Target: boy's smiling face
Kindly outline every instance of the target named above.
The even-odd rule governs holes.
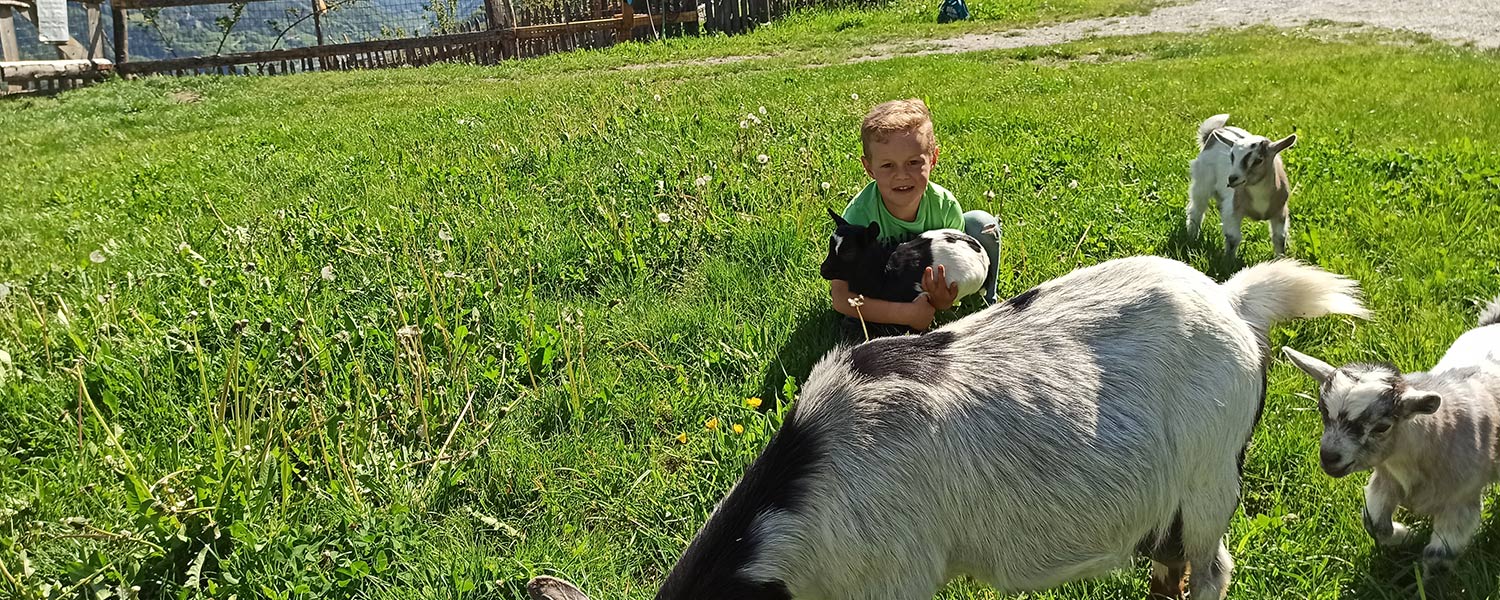
[[[869,141],[866,155],[861,159],[867,173],[876,183],[884,202],[893,215],[904,220],[913,220],[919,203],[927,188],[931,171],[937,160],[938,150],[920,130],[892,131],[882,139]]]

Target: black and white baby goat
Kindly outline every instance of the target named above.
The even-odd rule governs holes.
[[[833,211],[828,210],[836,226],[829,242],[829,252],[820,268],[820,275],[827,280],[843,280],[848,282],[850,291],[868,298],[897,302],[911,302],[922,293],[922,279],[925,269],[943,267],[947,284],[958,284],[958,299],[982,290],[990,268],[989,258],[979,241],[962,231],[954,229],[942,229],[923,232],[918,238],[893,246],[879,242],[880,229],[877,222],[862,226],[851,224]]]
[[[1338,368],[1287,347],[1284,354],[1319,384],[1319,407],[1325,428],[1319,445],[1322,469],[1335,478],[1373,467],[1373,473],[1365,489],[1364,526],[1379,545],[1399,545],[1409,538],[1409,529],[1391,519],[1397,505],[1432,517],[1433,533],[1422,555],[1430,573],[1442,571],[1468,544],[1480,526],[1482,502],[1486,490],[1500,479],[1500,298],[1493,300],[1482,314],[1477,327],[1460,336],[1431,371],[1405,374],[1390,364],[1353,363]]]
[[[1335,313],[1363,314],[1353,281],[1291,261],[1268,262],[1243,271],[1221,285],[1182,262],[1139,256],[1081,269],[924,335],[885,338],[835,349],[817,363],[779,432],[710,516],[658,590],[656,600],[929,600],[953,576],[972,575],[1006,594],[1047,588],[1128,566],[1138,553],[1153,558],[1152,593],[1182,599],[1181,578],[1190,567],[1193,600],[1222,600],[1234,565],[1222,539],[1240,496],[1240,462],[1264,400],[1268,329],[1277,321]],[[582,600],[576,587],[545,577],[534,582],[534,598]]]

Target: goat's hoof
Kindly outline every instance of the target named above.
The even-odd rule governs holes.
[[[1439,576],[1451,570],[1456,558],[1456,553],[1445,546],[1429,546],[1424,549],[1422,558],[1425,577],[1434,577]]]
[[[577,586],[565,580],[548,576],[538,576],[530,581],[527,586],[528,594],[532,600],[588,600],[587,596],[580,591]]]
[[[1411,537],[1411,530],[1404,525],[1398,522],[1393,522],[1391,532],[1383,539],[1378,541],[1380,546],[1387,547],[1394,547],[1403,545],[1409,541]]]

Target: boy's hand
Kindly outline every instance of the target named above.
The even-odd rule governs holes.
[[[909,319],[905,324],[920,332],[925,331],[930,328],[935,318],[936,310],[927,294],[923,293],[910,303],[910,308]]]
[[[927,295],[929,301],[936,310],[945,310],[952,307],[957,298],[958,292],[958,283],[947,284],[945,276],[945,266],[939,265],[934,273],[933,267],[926,267],[922,279],[922,288]]]

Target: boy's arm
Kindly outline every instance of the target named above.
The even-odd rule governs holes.
[[[861,318],[868,322],[906,325],[918,331],[924,331],[930,328],[935,316],[935,309],[924,294],[909,303],[884,301],[877,299],[865,298],[862,305],[857,309],[848,302],[856,296],[850,292],[847,282],[842,280],[830,280],[830,292],[833,308],[839,313],[850,317]]]

